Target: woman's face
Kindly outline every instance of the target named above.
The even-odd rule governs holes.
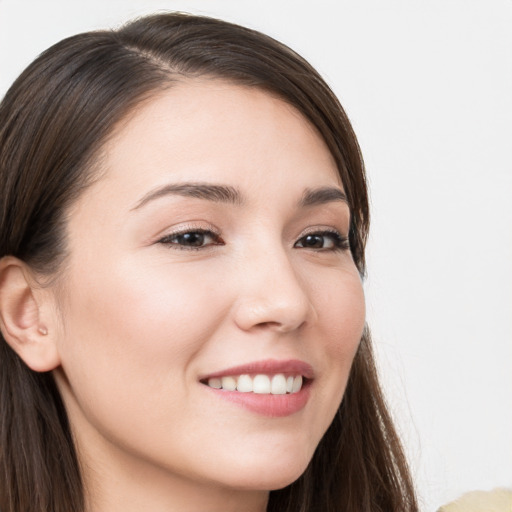
[[[118,480],[129,474],[137,486],[149,474],[171,482],[241,490],[267,490],[282,487],[296,479],[305,469],[340,404],[364,324],[365,309],[361,281],[347,245],[350,215],[334,160],[319,135],[295,109],[266,93],[216,80],[197,80],[179,84],[144,104],[119,127],[100,158],[101,178],[83,193],[68,214],[69,258],[56,292],[60,367],[55,372],[86,469],[95,475],[114,474]]]

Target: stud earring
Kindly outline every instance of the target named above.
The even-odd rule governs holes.
[[[39,333],[44,336],[48,334],[48,331],[46,327],[39,327],[38,330]]]

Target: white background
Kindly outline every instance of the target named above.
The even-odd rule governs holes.
[[[35,55],[61,38],[85,30],[116,25],[136,15],[163,9],[183,10],[217,16],[262,30],[298,50],[318,68],[339,96],[353,122],[366,158],[371,190],[373,223],[369,251],[369,277],[366,283],[369,322],[373,329],[383,380],[411,461],[423,510],[430,511],[464,491],[512,485],[512,0],[349,0],[285,1],[201,0],[46,1],[0,0],[0,96]]]

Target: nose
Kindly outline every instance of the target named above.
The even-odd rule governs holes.
[[[234,315],[236,323],[240,329],[247,331],[264,328],[283,333],[294,331],[306,324],[314,321],[316,314],[308,289],[298,270],[294,268],[291,259],[285,252],[276,250],[271,253],[267,252],[245,259],[238,280]]]

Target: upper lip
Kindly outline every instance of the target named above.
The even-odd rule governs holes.
[[[206,375],[199,380],[204,380],[212,378],[219,378],[225,376],[229,376],[247,374],[274,374],[285,373],[295,375],[301,375],[305,378],[310,379],[314,379],[314,374],[313,367],[309,364],[299,360],[294,359],[284,360],[266,359],[268,360],[257,361],[228,368]]]

